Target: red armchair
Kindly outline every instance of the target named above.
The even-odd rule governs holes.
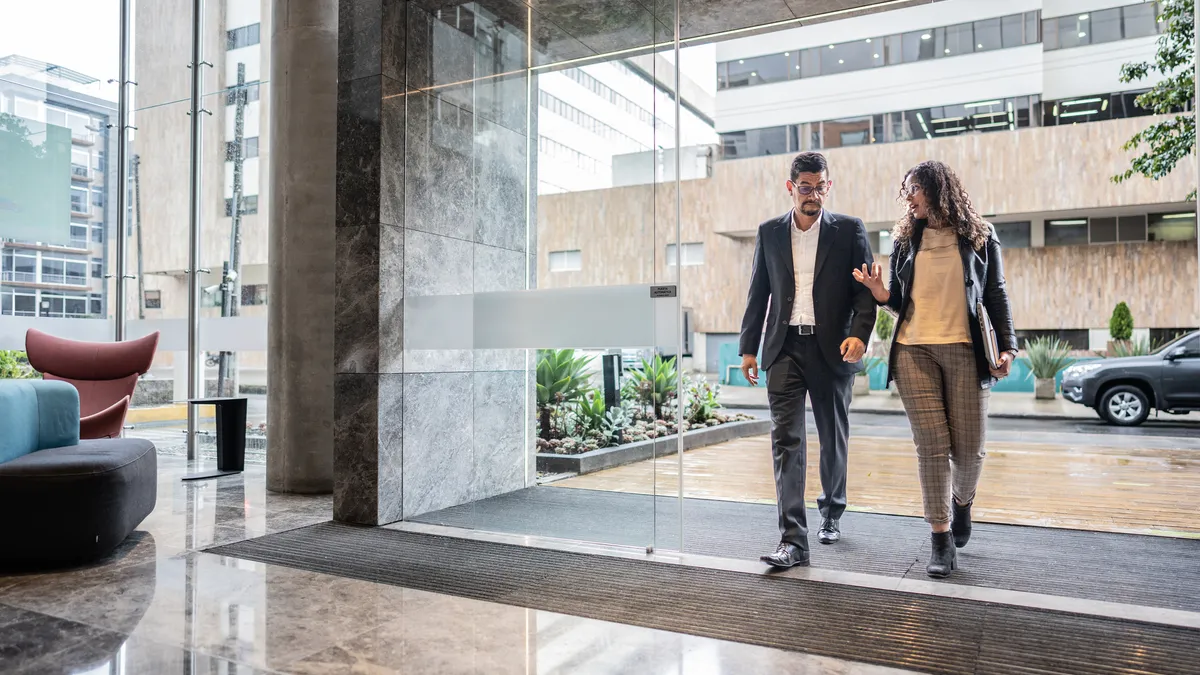
[[[132,395],[139,377],[148,371],[156,351],[159,337],[158,332],[135,340],[109,343],[95,343],[70,340],[53,336],[30,328],[26,335],[26,350],[30,365],[43,374],[44,379],[67,381],[79,391],[80,405],[80,439],[116,438],[120,435]]]

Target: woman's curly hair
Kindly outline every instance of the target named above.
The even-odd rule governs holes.
[[[975,250],[983,249],[991,235],[991,226],[979,216],[960,180],[947,164],[935,160],[928,160],[917,165],[908,171],[902,179],[899,198],[902,202],[906,198],[905,182],[911,177],[925,195],[929,220],[943,226],[951,227],[960,238],[969,241]],[[916,220],[911,211],[907,211],[893,228],[893,241],[898,242],[912,240],[916,226]]]

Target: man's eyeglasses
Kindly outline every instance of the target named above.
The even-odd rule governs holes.
[[[800,185],[791,182],[793,189],[803,196],[809,196],[815,193],[823,196],[824,195],[828,194],[831,187],[831,183],[821,183],[816,186]]]

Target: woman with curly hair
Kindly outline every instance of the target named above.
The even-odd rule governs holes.
[[[894,228],[889,287],[885,288],[879,263],[854,271],[854,278],[869,288],[877,301],[898,315],[889,362],[889,382],[894,378],[909,419],[917,452],[925,518],[932,528],[932,554],[926,570],[930,577],[947,577],[957,566],[956,549],[966,545],[971,535],[971,509],[983,463],[987,404],[990,387],[1009,374],[1017,348],[1003,272],[1000,245],[993,228],[977,214],[959,178],[944,162],[925,161],[912,168],[904,177],[899,198],[907,202],[907,211]],[[981,314],[994,326],[996,350],[989,354]]]

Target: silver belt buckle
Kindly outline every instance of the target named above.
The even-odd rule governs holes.
[[[804,336],[809,336],[815,334],[815,326],[811,325],[797,325],[796,327],[799,335]]]

